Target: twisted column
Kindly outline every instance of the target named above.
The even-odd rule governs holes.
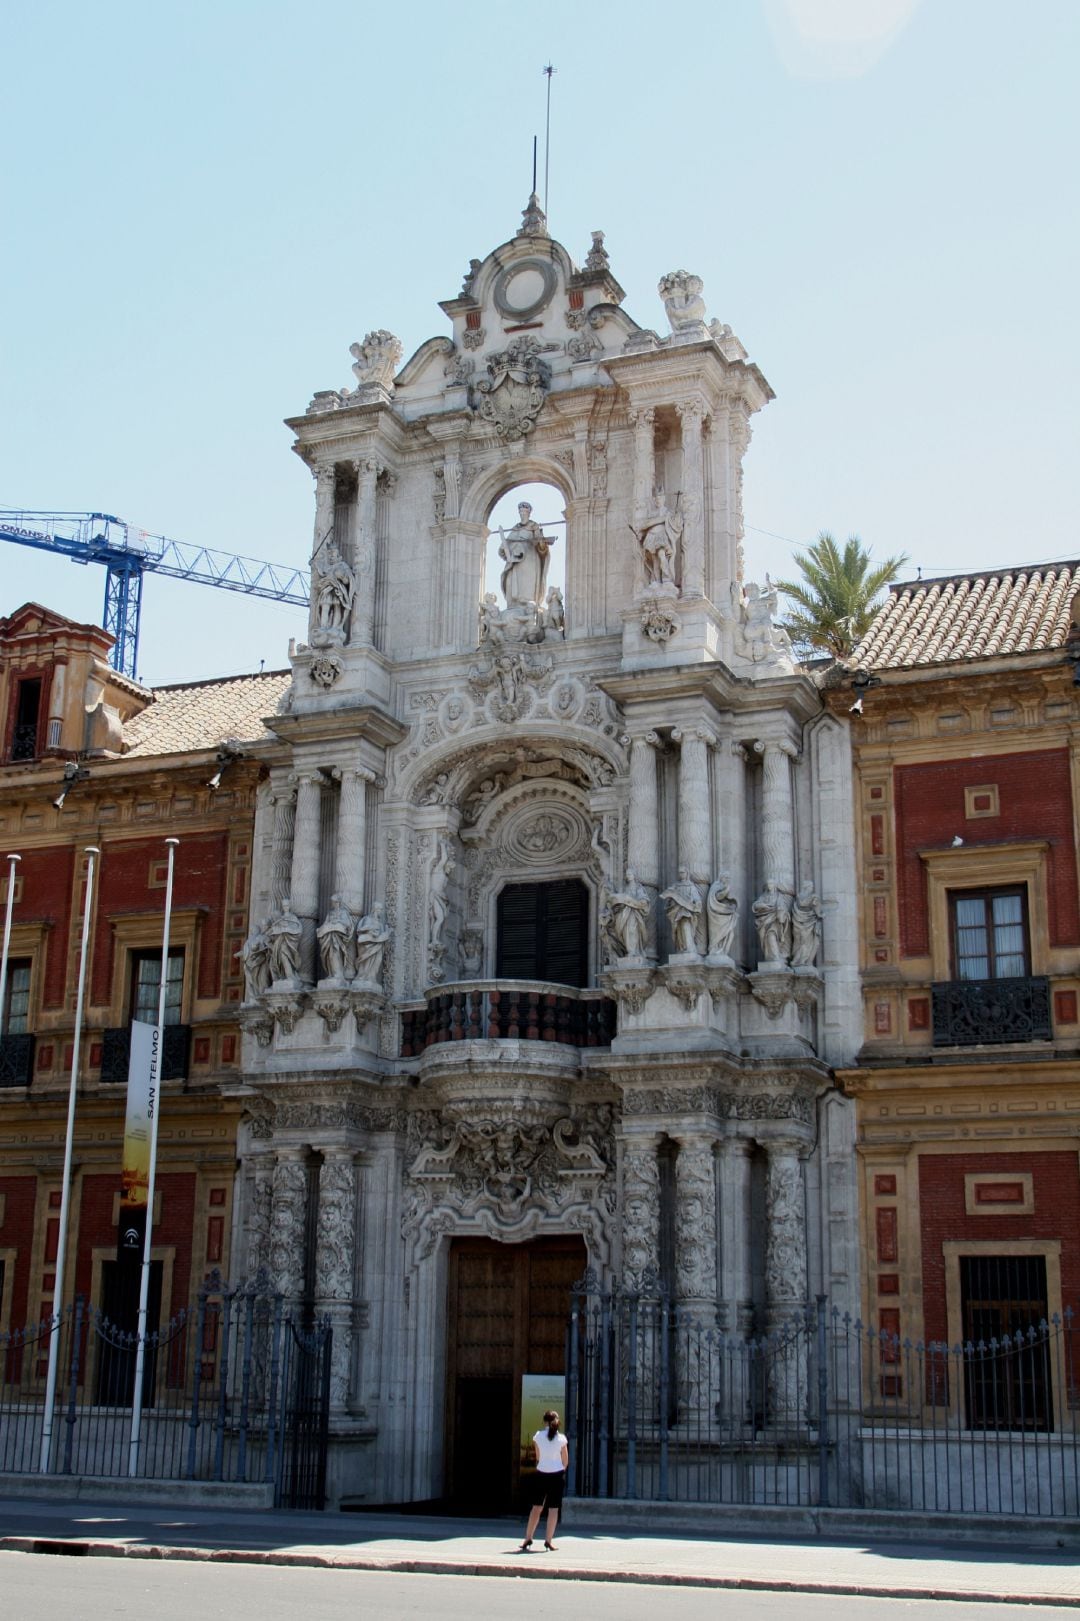
[[[700,884],[709,885],[712,877],[712,841],[710,807],[708,751],[713,739],[706,731],[690,728],[673,730],[671,736],[680,746],[678,790],[678,864],[688,867],[692,878]]]
[[[319,772],[298,773],[295,822],[290,880],[292,909],[303,924],[301,956],[301,977],[309,984],[317,977],[315,970],[315,932],[317,925],[319,888],[322,780]]]
[[[332,1407],[340,1409],[346,1406],[350,1392],[355,1332],[355,1290],[357,1211],[357,1168],[352,1150],[326,1151],[319,1175],[319,1191],[315,1288],[316,1308],[320,1316],[330,1316],[333,1330],[331,1357],[330,1396]]]
[[[676,408],[682,424],[682,508],[684,517],[682,595],[691,598],[704,596],[705,587],[704,474],[703,434],[705,417],[701,401],[676,402]]]
[[[278,1150],[272,1176],[272,1202],[269,1237],[269,1266],[275,1289],[284,1295],[290,1303],[298,1301],[304,1292],[305,1229],[307,1204],[307,1151],[302,1148]]]
[[[352,615],[350,645],[373,646],[374,630],[376,568],[376,523],[377,481],[382,466],[376,459],[370,458],[359,461],[355,548],[356,595]]]
[[[795,751],[787,743],[759,742],[754,743],[754,751],[761,756],[763,761],[761,833],[765,880],[774,882],[781,891],[793,895],[795,886],[794,813],[791,762]]]
[[[374,773],[363,768],[335,768],[333,774],[340,784],[335,861],[335,889],[343,895],[345,904],[353,912],[359,914],[363,911],[365,890],[366,826],[366,801],[367,785],[375,781]]]
[[[274,810],[271,867],[271,904],[273,912],[279,912],[290,889],[293,852],[296,802],[296,788],[291,782],[286,788],[275,791],[273,796]]]

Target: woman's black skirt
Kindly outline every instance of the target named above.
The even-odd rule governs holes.
[[[541,1472],[537,1470],[534,1478],[533,1497],[534,1505],[550,1509],[561,1508],[565,1481],[565,1469],[554,1472]]]

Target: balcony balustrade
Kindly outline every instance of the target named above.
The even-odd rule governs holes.
[[[935,984],[931,987],[933,1014],[933,1047],[967,1046],[1046,1041],[1052,1038],[1049,980],[1045,977],[1018,977],[992,980],[955,981]]]
[[[462,981],[426,991],[425,1006],[406,1010],[402,1017],[401,1057],[415,1057],[432,1045],[450,1042],[492,1039],[546,1041],[581,1047],[609,1046],[617,1028],[617,1004],[601,990],[581,989],[535,981]]]

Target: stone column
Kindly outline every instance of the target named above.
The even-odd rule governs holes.
[[[376,569],[376,523],[377,481],[382,465],[375,459],[369,458],[358,462],[358,485],[355,552],[356,595],[352,611],[350,645],[373,646],[374,630]]]
[[[375,774],[363,768],[335,768],[334,775],[340,782],[335,863],[335,890],[343,894],[345,906],[358,915],[363,911],[365,891],[366,803],[367,785],[375,781]]]
[[[791,772],[791,760],[795,751],[787,743],[759,742],[754,743],[754,750],[762,757],[763,767],[761,813],[761,835],[765,879],[776,883],[779,889],[789,895],[794,894],[794,805]]]
[[[345,1409],[351,1391],[355,1332],[355,1293],[357,1209],[357,1168],[352,1150],[326,1151],[320,1168],[315,1289],[317,1314],[330,1317],[333,1330],[330,1385],[331,1408]]]
[[[654,437],[655,410],[651,407],[633,407],[629,414],[634,430],[633,487],[633,509],[636,521],[644,516],[650,504],[655,481],[655,460]]]
[[[624,1136],[622,1159],[622,1276],[626,1288],[641,1287],[644,1280],[650,1289],[654,1289],[659,1279],[660,1263],[660,1177],[657,1151],[660,1141],[659,1133]]]
[[[805,1145],[795,1137],[774,1137],[763,1141],[767,1157],[765,1260],[766,1328],[777,1342],[767,1362],[771,1422],[785,1428],[804,1425],[806,1416],[807,1370],[807,1335],[797,1326],[802,1322],[808,1292],[803,1152]]]
[[[712,1138],[696,1134],[678,1136],[679,1148],[675,1163],[675,1263],[677,1302],[676,1325],[676,1374],[678,1381],[678,1414],[680,1422],[692,1422],[697,1429],[711,1425],[720,1370],[712,1354],[717,1285],[717,1225],[716,1170]]]
[[[298,774],[296,810],[290,881],[292,910],[302,921],[301,978],[307,983],[313,983],[317,976],[315,969],[315,943],[319,890],[322,779],[318,772],[311,771]]]
[[[682,426],[682,509],[684,521],[683,542],[683,567],[681,591],[684,598],[701,598],[705,593],[704,483],[704,456],[703,449],[704,411],[699,400],[676,403]]]
[[[709,733],[693,728],[672,730],[672,739],[680,745],[678,792],[678,864],[686,866],[696,883],[708,885],[713,879],[713,863],[708,751],[713,739]]]
[[[272,1179],[272,1202],[269,1237],[269,1266],[275,1289],[284,1295],[290,1305],[298,1301],[303,1293],[304,1282],[305,1229],[307,1205],[307,1151],[304,1147],[277,1150]]]
[[[264,1152],[256,1155],[249,1161],[250,1173],[250,1199],[246,1223],[246,1241],[245,1274],[249,1280],[263,1267],[269,1268],[275,1161],[271,1153]]]
[[[649,892],[651,902],[648,935],[648,951],[655,954],[655,906],[659,875],[659,801],[656,754],[659,738],[655,731],[631,737],[629,767],[630,789],[627,848],[627,865]],[[621,884],[625,874],[613,873],[613,881]]]
[[[719,1148],[719,1178],[720,1280],[721,1310],[724,1329],[730,1334],[748,1338],[753,1328],[753,1299],[751,1221],[751,1162],[755,1145],[752,1139],[740,1135],[724,1139]]]
[[[293,852],[296,803],[296,788],[291,782],[288,786],[274,792],[274,820],[272,841],[271,880],[271,905],[274,912],[280,912],[285,898],[290,893]]]

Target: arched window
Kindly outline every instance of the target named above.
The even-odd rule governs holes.
[[[486,547],[483,595],[494,594],[500,611],[509,606],[508,597],[536,602],[539,609],[545,608],[551,591],[563,592],[565,580],[566,525],[563,496],[559,490],[548,484],[531,483],[515,486],[498,499],[488,517],[489,536]],[[546,536],[547,555],[538,556],[525,535],[516,545],[511,532],[522,524],[522,519],[540,526]],[[524,515],[519,509],[526,502],[531,510]]]

